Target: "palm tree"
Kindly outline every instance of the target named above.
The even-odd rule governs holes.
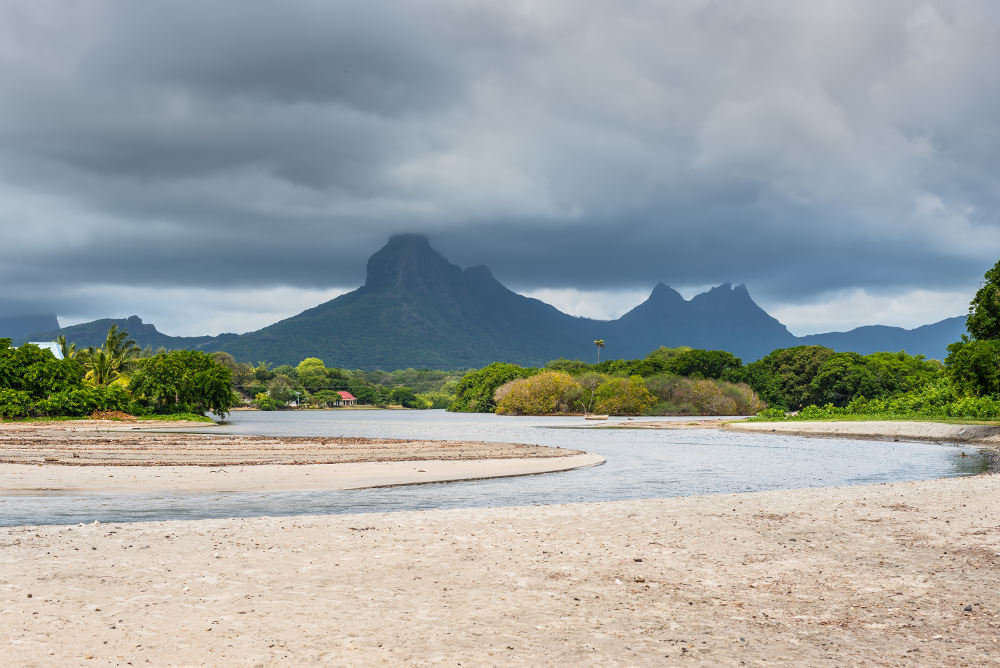
[[[64,359],[73,359],[77,357],[76,343],[68,344],[65,335],[59,335],[55,341],[59,347]]]
[[[80,355],[88,372],[87,378],[96,385],[108,385],[132,367],[135,359],[141,351],[135,341],[129,338],[127,330],[118,331],[117,323],[109,329],[103,346],[99,348],[90,347]]]
[[[116,324],[113,324],[107,334],[103,349],[116,360],[123,364],[133,357],[141,351],[136,342],[128,337],[128,332],[124,329],[119,332]]]
[[[600,350],[605,347],[605,339],[599,339],[592,342],[597,346],[597,363],[600,364]]]
[[[110,384],[113,379],[117,376],[117,369],[113,357],[107,353],[104,349],[96,349],[89,347],[85,355],[86,359],[85,366],[88,371],[88,378],[96,385],[101,386]]]

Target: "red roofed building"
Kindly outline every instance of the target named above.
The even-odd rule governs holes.
[[[337,393],[341,396],[341,405],[356,405],[358,400],[350,392],[344,391],[338,391]]]

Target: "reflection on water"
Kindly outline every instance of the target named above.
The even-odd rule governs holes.
[[[504,417],[482,414],[452,414],[441,411],[335,411],[235,412],[224,426],[190,430],[283,436],[341,436],[502,441],[558,446],[595,452],[607,458],[606,465],[575,471],[505,479],[345,491],[126,495],[122,494],[73,494],[0,496],[0,526],[71,523],[367,512],[479,506],[550,504],[862,484],[966,475],[986,470],[986,457],[967,449],[968,457],[962,457],[960,448],[924,443],[812,439],[790,436],[747,434],[706,429],[688,430],[563,429],[584,424],[581,418]],[[627,425],[627,419],[600,424]],[[665,418],[686,421],[690,418]]]

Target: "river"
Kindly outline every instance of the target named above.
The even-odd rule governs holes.
[[[580,470],[525,477],[362,490],[258,493],[51,494],[0,496],[0,526],[92,522],[142,521],[306,514],[354,513],[460,507],[572,503],[812,487],[842,486],[968,475],[985,470],[987,458],[966,448],[972,456],[962,457],[959,448],[931,443],[813,439],[792,436],[749,434],[708,429],[682,430],[642,430],[595,428],[578,417],[506,417],[487,414],[456,414],[439,411],[331,410],[284,412],[235,411],[224,425],[187,430],[283,436],[350,436],[519,442],[579,449],[604,455],[607,464]],[[597,426],[628,426],[624,417]],[[691,418],[660,418],[687,421]]]

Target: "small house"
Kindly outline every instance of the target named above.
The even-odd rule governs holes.
[[[356,397],[349,392],[345,391],[338,391],[338,393],[341,398],[340,405],[356,405],[358,401]]]

